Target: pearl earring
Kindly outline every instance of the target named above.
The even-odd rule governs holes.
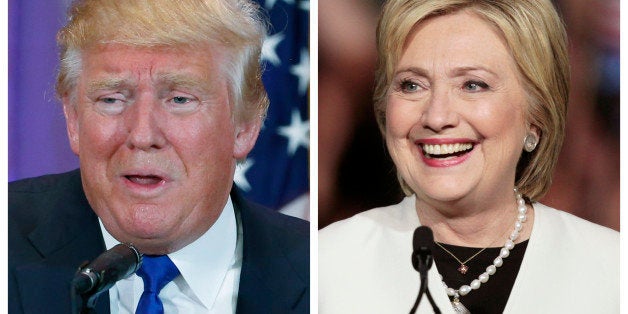
[[[538,136],[534,133],[530,132],[528,132],[524,139],[524,150],[527,152],[533,152],[537,145],[539,140]]]

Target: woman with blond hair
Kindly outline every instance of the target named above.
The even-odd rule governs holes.
[[[443,312],[472,313],[613,313],[619,312],[619,233],[536,202],[550,187],[552,173],[563,141],[569,89],[569,67],[566,38],[563,23],[549,0],[508,1],[504,0],[391,0],[385,4],[378,27],[377,38],[379,60],[374,100],[377,119],[406,197],[399,204],[367,211],[323,229],[319,239],[319,309],[321,313],[402,313],[410,310],[420,288],[420,280],[411,263],[413,232],[419,225],[433,229],[434,241],[431,250],[435,262],[428,275],[428,287],[437,305]],[[417,309],[421,313],[431,313],[430,304],[424,300]]]

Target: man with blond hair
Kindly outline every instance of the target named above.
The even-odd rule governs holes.
[[[9,190],[9,313],[71,313],[70,283],[78,267],[119,243],[133,244],[145,257],[137,273],[119,281],[95,303],[95,311],[101,313],[307,313],[309,309],[309,229],[307,223],[261,208],[242,199],[232,185],[236,162],[244,159],[254,146],[269,103],[261,79],[260,54],[266,28],[257,6],[247,0],[154,0],[120,1],[84,0],[73,3],[67,25],[58,32],[57,39],[61,51],[57,93],[63,104],[70,146],[80,160],[80,169],[64,174],[45,176],[11,183]],[[150,290],[154,270],[169,273],[168,278]]]

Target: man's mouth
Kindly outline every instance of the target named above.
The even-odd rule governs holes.
[[[158,176],[152,175],[148,175],[144,176],[140,175],[126,175],[125,178],[130,181],[136,184],[143,185],[155,185],[165,180],[163,178]]]
[[[422,150],[426,158],[433,158],[444,159],[456,157],[461,156],[469,152],[474,149],[474,144],[470,143],[457,143],[453,144],[421,144]]]

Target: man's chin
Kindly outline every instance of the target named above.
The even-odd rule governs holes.
[[[184,244],[168,238],[131,238],[130,243],[134,245],[138,249],[140,253],[148,255],[162,255],[171,253],[178,250],[186,244]]]

